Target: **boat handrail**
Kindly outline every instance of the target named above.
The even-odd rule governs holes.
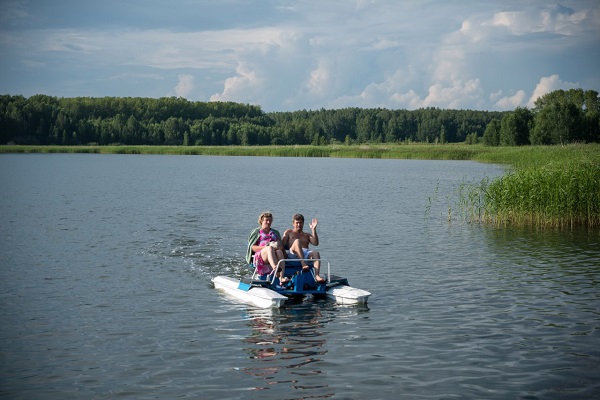
[[[280,263],[283,262],[295,262],[306,261],[311,262],[318,261],[325,262],[329,262],[328,260],[322,259],[316,259],[312,258],[304,259],[293,258],[289,258],[287,259],[282,259],[278,262]]]
[[[327,283],[331,283],[330,264],[331,263],[327,260],[310,258],[312,259],[300,259],[292,258],[290,259],[283,259],[278,262],[277,267],[279,268],[281,262],[285,263],[289,261],[290,262],[296,262],[305,261],[312,262],[319,261],[322,263],[327,263],[327,275],[326,279]],[[315,271],[314,273],[314,268],[310,268],[310,272],[316,280]],[[273,277],[273,281],[274,283],[274,279]]]

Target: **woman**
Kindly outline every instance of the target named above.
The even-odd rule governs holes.
[[[274,272],[278,277],[281,284],[289,282],[289,278],[284,277],[285,265],[283,262],[279,268],[278,265],[279,261],[285,258],[280,234],[277,230],[270,228],[274,218],[270,212],[264,212],[259,215],[258,222],[261,228],[256,228],[250,233],[248,243],[247,262],[253,263],[259,275],[266,275]]]

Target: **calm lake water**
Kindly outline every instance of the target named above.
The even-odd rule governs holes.
[[[541,232],[474,225],[459,220],[453,192],[461,184],[504,173],[501,167],[470,162],[391,160],[125,155],[0,154],[0,397],[7,399],[174,399],[297,399],[320,398],[347,399],[588,399],[600,397],[600,235],[596,232]],[[242,276],[246,237],[263,209],[275,213],[274,228],[290,228],[292,213],[301,212],[308,218],[319,218],[320,254],[331,262],[333,272],[347,277],[353,286],[373,292],[367,307],[343,307],[326,300],[309,300],[277,310],[261,310],[235,301],[211,287],[210,277],[223,274]]]

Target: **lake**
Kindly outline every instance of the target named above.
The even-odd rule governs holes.
[[[346,399],[587,399],[600,397],[600,234],[586,231],[540,231],[469,224],[461,219],[455,193],[460,185],[503,174],[503,167],[472,162],[358,159],[56,154],[1,154],[0,159],[0,369],[0,396],[5,399],[173,399],[296,399],[319,398]],[[246,238],[262,210],[274,212],[274,229],[291,228],[291,216],[297,212],[318,220],[321,256],[331,262],[332,272],[347,277],[352,285],[373,293],[366,307],[338,306],[330,301],[310,299],[275,310],[263,310],[237,302],[212,287],[211,278],[217,275],[243,276],[250,273],[243,265]]]

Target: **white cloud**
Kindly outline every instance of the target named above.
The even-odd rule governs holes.
[[[526,98],[526,93],[522,90],[518,90],[514,95],[510,96],[502,96],[502,91],[497,92],[490,95],[490,99],[493,103],[493,108],[497,110],[502,111],[514,110],[515,108],[523,105]]]
[[[580,87],[579,84],[567,82],[560,80],[559,75],[556,74],[548,77],[542,77],[533,91],[532,95],[527,99],[526,91],[522,90],[517,91],[513,96],[504,96],[502,91],[495,92],[490,95],[490,99],[493,103],[492,109],[504,111],[507,110],[513,110],[517,107],[525,107],[531,108],[535,107],[535,101],[546,94],[556,90],[567,90]]]
[[[540,25],[542,31],[549,31],[567,35],[572,35],[580,32],[580,23],[586,19],[586,11],[576,12],[559,4],[557,4],[542,11],[540,15]]]
[[[466,82],[456,81],[450,86],[445,87],[440,84],[435,84],[430,87],[428,96],[422,102],[422,107],[435,107],[455,109],[470,107],[478,108],[481,104],[483,93],[481,88],[479,79],[472,79]]]
[[[396,93],[391,96],[391,100],[393,100],[399,107],[411,110],[417,109],[422,107],[422,100],[412,89],[405,93]]]
[[[437,54],[434,56],[432,65],[433,71],[432,79],[436,82],[453,82],[457,80],[465,79],[469,78],[470,71],[467,67],[465,57],[464,50],[457,46],[444,46],[438,50]]]
[[[325,94],[330,82],[330,73],[328,68],[325,64],[325,62],[321,62],[316,69],[315,69],[310,73],[310,77],[306,85],[309,92],[315,95],[320,96]]]
[[[499,90],[486,97],[481,83],[484,79],[488,86],[500,80],[516,83],[526,74],[537,72],[533,66],[525,65],[530,71],[524,68],[515,71],[505,60],[516,58],[521,53],[528,57],[535,52],[544,53],[543,47],[550,52],[556,52],[570,42],[558,38],[576,35],[584,36],[584,31],[598,33],[600,21],[594,20],[593,15],[600,16],[598,5],[592,10],[575,11],[560,5],[552,6],[540,5],[512,11],[498,11],[492,14],[476,13],[466,18],[462,23],[460,29],[445,36],[432,58],[431,71],[431,82],[428,94],[422,102],[422,106],[435,106],[448,108],[463,107],[480,107],[504,110],[513,109],[518,106],[533,106],[534,101],[540,96],[556,89],[576,87],[577,84],[560,81],[557,75],[541,78],[530,99],[523,88],[506,90],[513,95],[503,95],[503,91]],[[481,58],[491,60],[496,59],[509,68],[498,68],[494,76],[476,65]],[[513,68],[519,68],[519,64],[515,63]],[[491,65],[490,61],[480,65]]]
[[[563,81],[559,79],[559,75],[554,75],[547,77],[542,77],[537,85],[534,90],[532,95],[527,103],[527,107],[533,108],[536,100],[546,94],[556,90],[567,90],[580,87],[577,83],[572,83]]]
[[[316,69],[314,59],[318,54],[312,54],[306,37],[294,31],[273,30],[273,35],[267,39],[245,47],[236,51],[237,67],[224,82],[222,91],[211,96],[211,100],[234,101],[257,104],[264,106],[275,105],[281,109],[282,105],[294,106],[296,97],[317,98],[328,78],[327,58],[323,58],[323,64],[317,63]]]
[[[383,39],[378,41],[372,47],[376,50],[383,50],[391,48],[399,47],[400,46],[400,42],[396,40]]]
[[[414,109],[421,106],[421,100],[417,94],[411,89],[406,93],[402,93],[402,89],[410,79],[411,73],[399,69],[388,76],[381,82],[377,83],[373,82],[366,85],[358,95],[341,95],[329,102],[328,106],[333,108],[354,107],[366,107],[370,108],[379,107],[386,108],[390,107],[401,108]]]
[[[583,10],[576,12],[572,9],[558,4],[537,8],[508,12],[496,12],[489,24],[493,26],[506,28],[511,34],[519,36],[534,33],[553,33],[563,35],[574,35],[581,34],[589,23],[597,23],[590,19],[590,10]]]
[[[490,26],[504,28],[513,35],[520,35],[531,32],[532,28],[539,30],[540,28],[536,26],[533,16],[525,12],[496,12],[490,22],[485,23]]]
[[[463,23],[460,31],[465,37],[474,42],[513,38],[534,34],[553,34],[569,36],[586,34],[586,32],[598,32],[599,25],[598,14],[600,9],[597,5],[589,9],[582,9],[577,12],[570,8],[558,4],[554,5],[540,4],[541,5],[528,7],[515,11],[497,11],[489,19],[484,15],[477,15],[469,16]],[[548,36],[531,37],[533,43],[548,39]]]
[[[222,93],[213,94],[210,99],[212,101],[238,101],[243,102],[244,97],[245,99],[251,98],[254,90],[260,88],[262,80],[258,75],[258,73],[245,63],[241,63],[236,70],[236,76],[231,77],[226,79],[224,83],[224,89]]]
[[[195,85],[194,84],[194,76],[186,74],[183,74],[178,76],[179,81],[177,85],[174,90],[177,97],[181,97],[188,98],[194,89]]]
[[[398,72],[381,83],[374,83],[367,85],[363,91],[357,96],[341,96],[331,103],[335,107],[348,107],[352,106],[369,107],[386,107],[412,109],[431,107],[447,108],[454,109],[471,108],[475,109],[483,107],[484,99],[484,94],[478,79],[473,79],[465,82],[455,81],[447,86],[438,83],[430,86],[427,96],[423,99],[412,89],[401,91],[402,72]]]

